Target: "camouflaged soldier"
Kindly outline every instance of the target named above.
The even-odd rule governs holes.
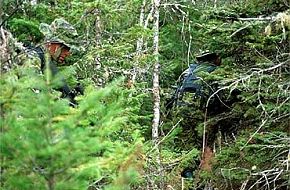
[[[189,68],[184,71],[181,75],[178,80],[178,86],[175,92],[166,105],[166,109],[171,109],[174,105],[189,105],[193,99],[200,99],[199,105],[201,109],[206,100],[212,92],[212,89],[208,88],[208,87],[202,79],[201,74],[203,72],[210,73],[214,71],[221,63],[221,59],[219,55],[215,53],[210,53],[206,52],[196,57],[197,62],[189,65]],[[188,98],[189,102],[186,102]],[[189,97],[184,97],[186,95]]]
[[[45,54],[47,54],[49,61],[57,66],[62,65],[66,65],[65,59],[71,54],[71,52],[78,49],[73,45],[78,34],[74,27],[65,20],[61,18],[57,18],[50,25],[43,23],[41,23],[39,28],[41,33],[45,36],[43,45],[37,47],[28,45],[25,46],[19,42],[16,49],[16,51],[20,52],[17,57],[18,58],[17,63],[19,65],[32,68],[36,70],[36,72],[43,71],[45,64]]]
[[[61,18],[55,20],[49,25],[41,22],[39,29],[43,33],[45,38],[43,46],[32,47],[34,46],[20,47],[23,53],[19,57],[21,66],[28,67],[34,70],[36,73],[43,74],[47,66],[51,73],[54,77],[58,72],[58,66],[66,65],[66,59],[73,51],[77,51],[77,47],[73,45],[78,34],[75,28],[65,20]],[[73,90],[70,89],[66,82],[62,78],[62,86],[56,90],[61,92],[63,98],[68,98],[70,101],[70,103],[73,107],[76,103],[74,99],[78,92],[82,93],[82,89],[78,86]]]

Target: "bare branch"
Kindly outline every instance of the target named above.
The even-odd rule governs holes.
[[[275,20],[276,17],[274,16],[268,16],[270,17],[265,17],[251,18],[237,18],[237,20],[244,21],[271,21]]]

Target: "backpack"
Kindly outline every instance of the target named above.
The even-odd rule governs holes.
[[[185,74],[183,77],[183,79],[180,85],[179,84],[178,92],[182,95],[186,92],[191,92],[197,94],[195,95],[202,96],[203,94],[203,90],[202,92],[203,86],[201,79],[198,75],[201,71],[210,73],[214,71],[215,70],[217,66],[213,65],[198,64],[194,63],[195,64],[190,64],[188,69],[184,72]]]
[[[198,63],[194,63],[189,65],[188,69],[187,69],[183,72],[179,78],[177,88],[173,95],[167,104],[166,107],[168,109],[172,108],[174,105],[184,105],[184,104],[183,100],[182,100],[185,93],[191,93],[194,95],[193,96],[201,98],[203,100],[207,98],[209,94],[206,93],[206,90],[208,90],[208,87],[200,77],[199,74],[202,72],[212,73],[217,67],[216,65],[204,63],[196,64]]]

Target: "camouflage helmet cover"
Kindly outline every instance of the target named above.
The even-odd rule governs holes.
[[[44,34],[46,43],[47,42],[58,42],[63,44],[71,48],[72,49],[78,49],[72,44],[75,44],[75,38],[76,38],[78,34],[75,28],[63,18],[59,18],[57,19],[56,19],[49,25],[45,23],[41,23],[39,28],[42,33]]]

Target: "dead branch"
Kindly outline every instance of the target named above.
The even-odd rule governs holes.
[[[153,151],[153,150],[158,148],[161,143],[167,139],[167,138],[179,124],[182,120],[181,118],[170,130],[160,141],[156,144],[155,145],[148,153],[147,151],[147,155]]]
[[[274,16],[268,16],[270,17],[265,17],[251,18],[237,18],[237,20],[242,21],[271,21],[275,20],[276,17]]]
[[[231,38],[237,34],[241,31],[249,27],[250,25],[251,24],[247,24],[247,25],[239,29],[233,33],[229,36]]]

